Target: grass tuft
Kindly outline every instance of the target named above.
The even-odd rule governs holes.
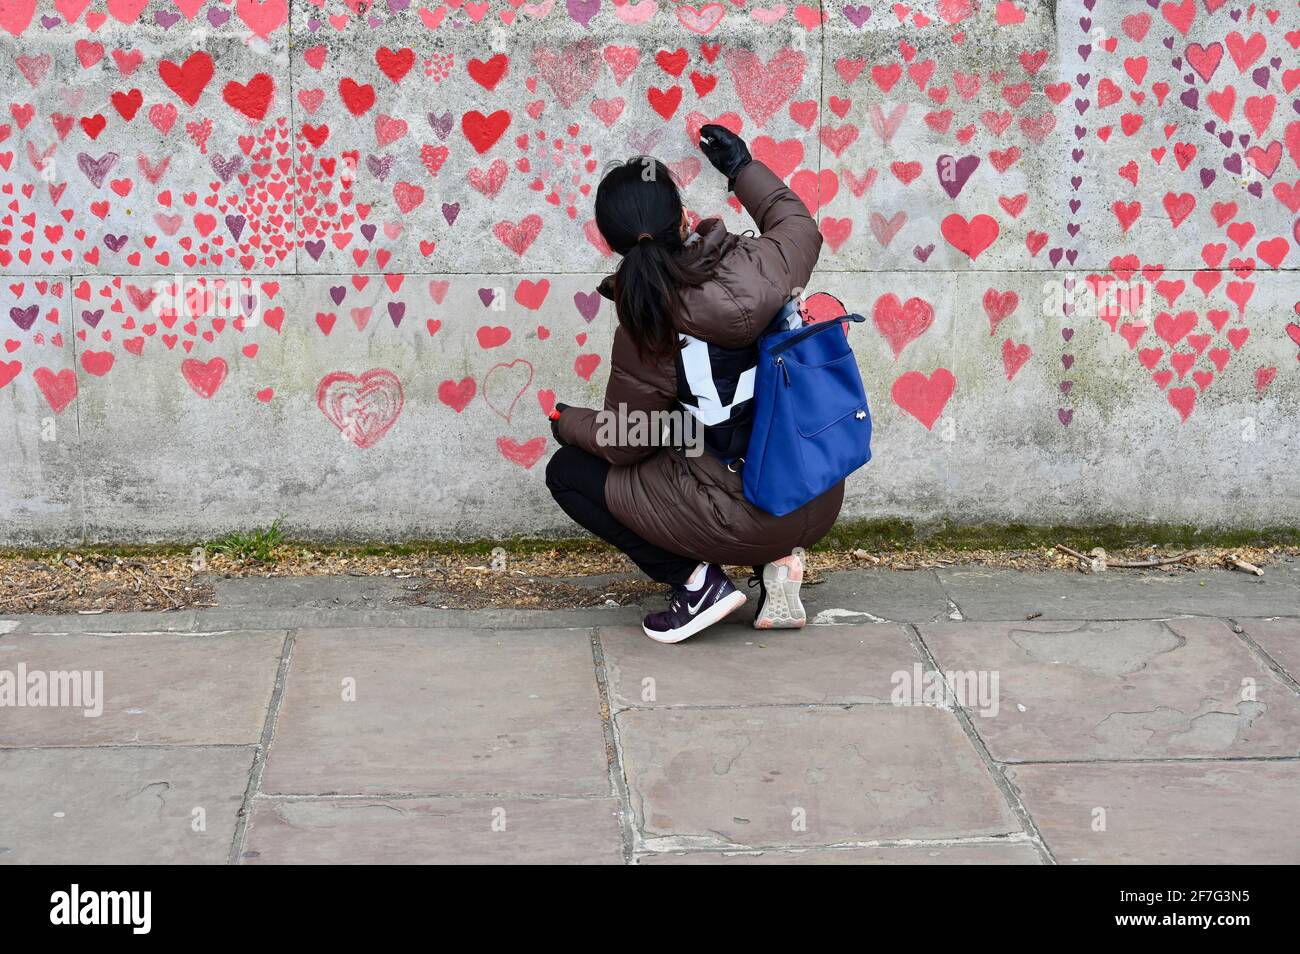
[[[208,542],[205,547],[209,552],[222,554],[232,559],[246,562],[269,563],[274,559],[276,552],[286,541],[282,529],[282,518],[277,518],[267,529],[248,532],[232,532]]]

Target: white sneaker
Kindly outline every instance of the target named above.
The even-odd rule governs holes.
[[[803,628],[806,624],[806,613],[799,597],[799,591],[803,574],[803,566],[798,556],[792,554],[774,562],[765,564],[760,573],[751,578],[751,586],[755,583],[761,586],[760,597],[753,624],[755,629]]]

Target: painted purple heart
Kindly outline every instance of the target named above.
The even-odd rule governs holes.
[[[1081,186],[1083,181],[1082,177],[1076,175],[1070,179],[1073,191],[1078,191]]]
[[[1091,44],[1082,44],[1077,47],[1077,50],[1081,58],[1086,62],[1090,57],[1092,50]]]
[[[1074,315],[1075,309],[1074,305],[1072,301],[1067,300],[1067,301],[1062,302],[1062,312],[1064,316],[1071,317]]]
[[[229,214],[225,216],[225,222],[230,233],[233,239],[238,242],[242,233],[243,229],[247,223],[246,217],[238,214]]]
[[[1077,214],[1082,204],[1081,200],[1072,198],[1068,204],[1071,212],[1071,214]]]
[[[1067,227],[1067,232],[1071,238],[1075,238],[1079,234],[1080,226],[1076,223],[1071,222]]]
[[[308,26],[309,32],[313,33],[319,30],[322,25],[322,21],[318,18],[312,17],[308,19]]]
[[[346,296],[347,292],[346,286],[331,286],[329,290],[329,295],[331,299],[336,306],[340,305]]]
[[[179,14],[163,11],[159,11],[155,13],[155,22],[164,29],[170,29],[173,25],[181,19]]]
[[[1071,424],[1073,416],[1073,409],[1060,408],[1058,411],[1058,418],[1063,426],[1067,427]]]
[[[30,329],[36,320],[39,314],[39,305],[31,305],[26,308],[12,307],[9,312],[10,319],[22,330],[26,331]]]
[[[913,252],[915,258],[922,263],[926,263],[935,249],[935,245],[932,243],[925,246],[919,246],[914,247]]]
[[[1266,88],[1269,82],[1272,73],[1268,67],[1260,67],[1252,72],[1252,80],[1261,88]]]
[[[1203,188],[1208,188],[1214,182],[1217,177],[1215,170],[1207,168],[1202,168],[1200,172],[1200,178]]]
[[[432,129],[440,139],[445,140],[451,131],[452,125],[452,116],[450,111],[445,111],[440,115],[430,112],[426,114],[426,119]]]
[[[1175,57],[1172,61],[1172,65],[1175,70],[1181,70],[1182,66],[1182,57]],[[1192,80],[1187,80],[1188,83],[1192,82]]]
[[[60,25],[62,22],[61,18],[55,16],[43,15],[40,22],[47,29],[52,29]]]
[[[1084,150],[1076,148],[1072,152],[1072,158],[1075,163],[1079,162],[1083,159],[1084,155]]]
[[[96,159],[85,153],[78,154],[77,161],[79,168],[96,188],[101,188],[109,173],[119,158],[118,154],[110,152]]]
[[[99,309],[94,311],[87,310],[83,310],[81,314],[82,320],[93,329],[97,327],[103,317],[104,313],[103,309]]]
[[[220,153],[214,153],[210,159],[211,166],[223,183],[228,183],[231,178],[242,166],[242,157],[236,154],[227,159]]]
[[[1095,5],[1095,0],[1084,0],[1084,6],[1088,11],[1092,11]]]
[[[1225,148],[1231,147],[1233,138],[1233,134],[1231,130],[1226,130],[1218,136],[1219,140]]]
[[[1212,134],[1216,131],[1217,127],[1217,123],[1215,120],[1211,120],[1205,123],[1204,127],[1207,132]]]
[[[1262,197],[1263,191],[1263,183],[1256,181],[1250,184],[1247,188],[1247,190],[1253,197],[1258,198]]]
[[[450,203],[443,202],[442,205],[442,212],[448,225],[453,225],[458,217],[460,209],[460,202]]]
[[[870,18],[872,14],[872,8],[864,4],[862,5],[848,5],[844,6],[842,11],[846,19],[856,27],[861,28]]]
[[[1049,260],[1054,268],[1058,266],[1062,258],[1064,250],[1059,247],[1049,250]]]
[[[1230,17],[1235,21],[1239,21],[1241,14],[1241,10],[1232,10],[1230,13]]]
[[[309,240],[304,243],[305,249],[314,261],[319,261],[325,247],[325,242],[322,240]]]
[[[381,18],[375,15],[372,15],[367,18],[367,22],[371,29],[375,29],[382,25],[385,21]]]
[[[393,166],[395,157],[391,155],[378,156],[372,155],[368,155],[366,159],[367,168],[372,175],[381,181],[385,181]]]
[[[1087,133],[1087,128],[1083,126],[1077,125],[1074,128],[1074,132],[1077,140],[1082,140]]]
[[[1274,57],[1270,59],[1270,64],[1274,70],[1279,70],[1282,68],[1282,61],[1281,57]]]
[[[1076,80],[1081,88],[1086,88],[1091,80],[1091,74],[1087,73],[1076,74]]]
[[[395,327],[399,326],[405,315],[406,306],[404,302],[388,302],[387,309],[390,319]]]
[[[1090,100],[1086,98],[1078,98],[1073,102],[1078,113],[1081,115],[1087,111],[1090,105]]]
[[[936,164],[936,170],[941,186],[951,199],[956,199],[974,171],[979,166],[981,159],[976,155],[969,155],[958,158],[945,154],[938,157]]]
[[[208,7],[207,16],[210,23],[213,27],[219,28],[225,25],[230,19],[230,11],[215,7]]]
[[[239,303],[244,315],[251,318],[254,314],[259,302],[259,297],[255,294],[246,294],[239,296]]]
[[[566,8],[571,18],[581,24],[584,28],[588,27],[590,22],[600,9],[601,0],[566,0]]]
[[[1075,358],[1072,354],[1067,353],[1061,356],[1061,362],[1065,370],[1069,370],[1073,366]]]
[[[114,253],[118,252],[126,245],[128,238],[127,234],[118,235],[106,234],[104,237],[104,243],[107,248]]]
[[[574,294],[574,303],[579,313],[586,322],[591,323],[599,312],[602,298],[598,290],[589,293],[579,291]]]
[[[491,307],[495,299],[496,293],[495,289],[491,288],[480,288],[477,293],[480,300],[485,307]]]
[[[1071,327],[1067,327],[1060,330],[1064,341],[1069,342],[1074,337],[1075,329]]]
[[[1180,102],[1188,108],[1194,110],[1198,109],[1199,99],[1199,94],[1195,87],[1184,91],[1180,96]]]
[[[1242,148],[1248,147],[1251,139],[1250,134],[1239,134],[1238,139],[1239,143]]]
[[[657,124],[643,131],[629,131],[627,135],[627,141],[638,154],[647,155],[653,152],[654,147],[662,135],[662,125]]]
[[[1165,37],[1162,42],[1167,49],[1172,50],[1174,45],[1174,41],[1172,36],[1168,37]]]
[[[1079,254],[1077,249],[1072,249],[1067,251],[1065,256],[1070,265],[1075,265]]]
[[[1078,22],[1082,32],[1090,34],[1092,22],[1090,17],[1081,17]]]
[[[1067,394],[1071,391],[1074,381],[1067,379],[1060,382],[1058,387],[1062,394]]]
[[[377,234],[377,226],[371,223],[368,223],[360,227],[360,232],[367,242],[373,242],[376,234]]]
[[[387,0],[387,5],[391,13],[399,13],[405,11],[409,6],[409,0]]]

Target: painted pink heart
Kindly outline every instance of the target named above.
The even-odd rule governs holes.
[[[181,369],[182,375],[197,395],[206,399],[213,397],[223,382],[228,370],[226,361],[219,357],[215,357],[206,362],[202,362],[196,359],[187,359],[182,362]]]
[[[946,368],[938,368],[928,377],[918,371],[907,372],[896,379],[891,389],[891,397],[900,408],[917,419],[929,430],[937,420],[954,392],[956,381],[954,375]]]
[[[498,448],[503,457],[527,469],[531,469],[538,461],[545,452],[548,440],[544,437],[536,437],[522,444],[510,438],[502,437],[497,440]]]
[[[932,325],[934,318],[934,307],[927,301],[918,297],[911,297],[903,304],[894,293],[886,293],[876,301],[872,315],[876,328],[889,344],[896,360],[905,347],[926,331]]]
[[[483,398],[492,410],[506,421],[510,421],[517,402],[530,385],[534,375],[533,365],[525,359],[519,358],[507,363],[500,363],[489,369],[483,379]]]
[[[401,381],[388,369],[376,368],[364,372],[358,376],[341,370],[326,375],[319,383],[316,394],[319,409],[344,437],[362,449],[368,449],[383,437],[396,422],[403,408],[404,396]]]
[[[808,58],[803,52],[788,48],[779,51],[765,64],[756,53],[749,49],[731,48],[724,55],[724,62],[730,72],[739,99],[747,114],[761,127],[788,102],[801,85]]]

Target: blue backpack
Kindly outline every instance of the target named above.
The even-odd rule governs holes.
[[[870,460],[871,421],[867,398],[854,355],[841,322],[865,322],[863,315],[851,314],[789,330],[791,302],[772,324],[777,329],[760,338],[754,390],[753,423],[743,468],[743,494],[750,503],[777,517],[792,512],[836,485]]]

